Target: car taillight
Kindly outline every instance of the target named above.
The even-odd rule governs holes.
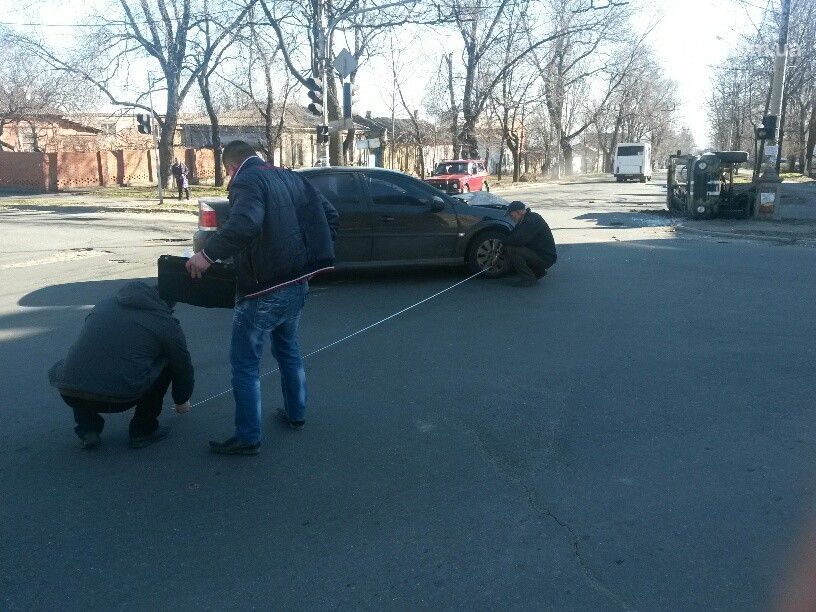
[[[218,227],[217,216],[215,210],[205,203],[199,203],[199,230],[210,230],[215,231]]]

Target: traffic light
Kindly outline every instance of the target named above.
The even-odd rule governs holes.
[[[774,115],[765,115],[763,119],[762,125],[756,128],[756,136],[757,140],[776,140],[777,124],[777,117]]]
[[[144,134],[152,134],[150,115],[146,114],[136,114],[137,124],[137,129],[139,133]]]
[[[350,83],[343,83],[343,119],[351,119],[353,103],[357,93],[356,88]]]
[[[307,94],[311,101],[307,108],[313,115],[322,116],[323,112],[323,86],[321,80],[310,77],[311,78],[306,79],[306,83],[309,90]]]
[[[315,127],[317,136],[316,141],[318,145],[328,144],[329,140],[329,127],[326,125],[319,125]]]

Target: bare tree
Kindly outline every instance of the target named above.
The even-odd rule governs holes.
[[[200,30],[200,36],[193,38],[191,42],[197,56],[198,73],[196,78],[204,106],[210,121],[211,135],[215,169],[214,181],[216,186],[224,186],[224,172],[222,164],[222,149],[218,114],[212,93],[211,81],[216,77],[216,72],[221,64],[230,48],[240,34],[242,27],[246,24],[238,23],[239,27],[223,36],[223,26],[218,14],[211,13],[208,0],[204,0],[202,21],[199,26]],[[251,9],[247,13],[251,15]]]
[[[500,180],[504,145],[510,152],[513,164],[513,181],[518,182],[521,176],[521,159],[524,143],[526,115],[530,106],[539,100],[535,86],[538,76],[528,61],[511,64],[513,58],[518,54],[525,43],[524,31],[518,24],[525,23],[527,19],[525,12],[527,5],[511,5],[507,10],[503,48],[499,50],[495,58],[488,56],[488,74],[492,68],[503,75],[499,86],[495,88],[491,96],[491,106],[493,115],[498,122],[502,137],[503,146],[500,154],[498,176]]]
[[[410,6],[395,6],[364,13],[360,12],[367,8],[365,2],[360,0],[345,0],[338,2],[329,2],[325,0],[286,0],[274,3],[270,0],[259,0],[268,24],[276,34],[285,63],[291,75],[303,86],[307,86],[307,78],[311,76],[319,78],[321,74],[324,42],[329,55],[325,59],[330,67],[335,55],[335,43],[338,39],[337,30],[324,31],[325,23],[352,25],[355,38],[354,55],[359,59],[368,53],[373,43],[379,35],[391,29],[410,23],[426,23],[434,19],[424,11],[414,9]],[[341,114],[338,83],[333,70],[328,70],[329,80],[324,85],[324,100],[330,121],[338,120]],[[340,164],[343,156],[343,144],[339,133],[332,132],[330,143],[330,163],[334,165]],[[287,30],[299,41],[307,41],[303,51],[291,49],[286,34]]]
[[[93,92],[89,91],[82,81],[72,75],[55,73],[50,67],[36,56],[28,52],[27,47],[8,31],[0,30],[0,55],[4,58],[0,65],[0,150],[13,147],[8,143],[3,141],[3,133],[6,125],[26,121],[32,131],[33,140],[37,140],[37,119],[41,114],[57,114],[78,110],[93,99]]]
[[[191,87],[196,83],[199,74],[217,52],[225,38],[243,22],[247,13],[257,0],[247,0],[243,6],[226,5],[221,15],[226,26],[199,47],[200,53],[193,53],[191,41],[202,34],[202,25],[208,22],[202,5],[193,6],[193,0],[141,0],[136,10],[128,0],[118,0],[106,11],[97,13],[93,19],[94,28],[82,40],[72,56],[66,60],[41,41],[31,37],[23,39],[30,49],[51,65],[54,69],[78,75],[98,88],[111,104],[145,110],[152,113],[159,127],[159,155],[161,168],[169,168],[180,109]],[[133,99],[123,99],[118,92],[117,78],[127,71],[131,60],[144,55],[154,61],[163,77],[165,97],[165,113],[161,114],[145,102],[146,92],[142,91]],[[169,177],[165,172],[161,179],[165,186]]]

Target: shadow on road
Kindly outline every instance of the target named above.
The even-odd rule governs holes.
[[[141,281],[151,284],[156,284],[156,278],[120,279],[76,282],[49,286],[38,289],[23,296],[18,302],[18,306],[31,307],[61,307],[94,305],[100,301],[112,295],[121,287],[127,283],[134,281]]]

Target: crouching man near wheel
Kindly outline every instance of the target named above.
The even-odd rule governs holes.
[[[522,287],[530,287],[535,286],[537,282],[557,260],[556,248],[553,235],[548,225],[540,215],[527,208],[525,204],[519,201],[514,201],[509,204],[506,214],[511,217],[516,225],[513,230],[503,241],[511,265],[520,278],[514,285]]]

